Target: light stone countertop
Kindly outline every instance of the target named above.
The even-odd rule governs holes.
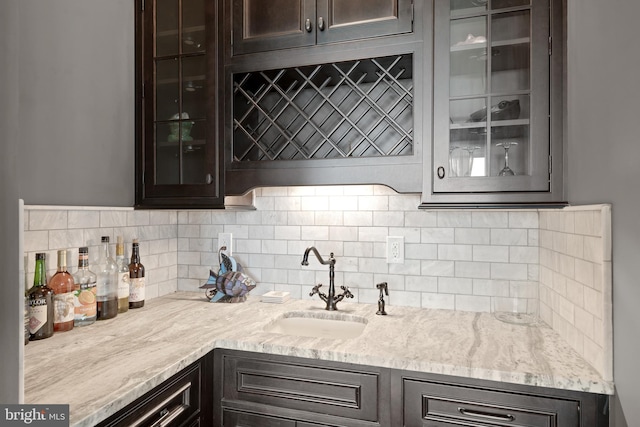
[[[479,313],[387,306],[387,316],[377,316],[375,305],[340,302],[338,313],[327,313],[321,300],[291,300],[283,304],[261,303],[257,295],[240,304],[210,304],[202,293],[180,292],[147,301],[144,308],[130,311],[111,320],[57,334],[46,340],[32,342],[24,348],[25,404],[70,404],[70,426],[92,426],[130,403],[215,348],[224,348],[343,362],[596,393],[614,394],[613,383],[605,380],[547,325],[533,327],[503,323],[487,313]],[[360,337],[348,340],[290,336],[264,332],[263,327],[284,313],[292,311],[313,311],[317,313],[358,315],[367,319],[367,326]]]

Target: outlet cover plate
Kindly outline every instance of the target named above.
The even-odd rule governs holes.
[[[233,252],[233,242],[232,233],[226,233],[222,232],[224,233],[218,233],[218,248],[219,250],[222,246],[226,246],[228,248],[223,252],[228,256],[232,256]]]
[[[404,236],[387,236],[386,240],[387,242],[387,263],[404,264],[405,260],[404,243]]]

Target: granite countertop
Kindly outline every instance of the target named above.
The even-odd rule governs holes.
[[[148,301],[143,309],[132,310],[113,319],[55,335],[49,339],[30,343],[25,348],[25,403],[70,404],[71,426],[91,426],[119,410],[215,348],[223,348],[369,365],[595,393],[614,394],[614,384],[604,379],[550,328],[544,324],[533,327],[500,322],[492,314],[387,306],[388,316],[375,316],[375,305],[340,302],[338,313],[327,313],[321,300],[291,300],[283,304],[261,303],[258,297],[251,297],[242,304],[210,304],[201,293],[179,292]],[[301,337],[264,332],[263,328],[279,316],[291,310],[341,315],[348,314],[364,317],[368,323],[360,337],[347,340]]]

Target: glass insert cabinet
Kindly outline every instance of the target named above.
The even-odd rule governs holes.
[[[435,2],[434,103],[434,131],[432,173],[430,193],[549,192],[551,184],[551,98],[550,94],[551,46],[551,14],[549,0],[448,0]]]
[[[138,179],[137,204],[171,204],[171,197],[179,200],[185,198],[196,201],[200,198],[217,203],[221,198],[215,121],[211,120],[212,112],[216,110],[216,81],[217,69],[215,35],[216,11],[215,2],[202,0],[147,0],[142,2],[144,10],[140,15],[138,43],[142,54],[137,68],[144,81],[139,111],[142,116],[141,145]]]

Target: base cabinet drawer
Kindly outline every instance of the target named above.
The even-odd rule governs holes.
[[[98,427],[148,427],[152,426],[175,427],[192,427],[199,426],[202,409],[202,383],[204,364],[202,360],[186,368],[112,416],[98,425]]]
[[[521,427],[580,427],[580,406],[579,401],[520,394],[470,387],[412,380],[405,380],[403,386],[405,427],[469,426],[474,427],[506,426]]]
[[[294,421],[265,415],[242,412],[224,409],[223,416],[222,427],[296,427],[296,422]]]

